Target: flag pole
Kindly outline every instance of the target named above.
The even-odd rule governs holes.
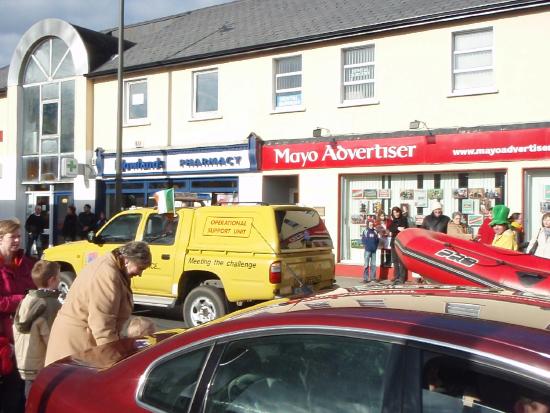
[[[115,173],[115,204],[113,214],[119,212],[122,208],[122,172],[121,168],[122,158],[122,131],[123,109],[123,73],[124,33],[124,0],[119,0],[119,16],[118,39],[118,60],[117,83],[117,125],[116,148]]]

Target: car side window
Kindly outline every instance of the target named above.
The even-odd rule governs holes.
[[[145,241],[152,245],[173,245],[175,241],[175,236],[178,224],[178,215],[173,216],[169,214],[151,214],[148,218],[145,227],[143,239]]]
[[[382,411],[384,395],[388,388],[390,374],[393,344],[356,338],[326,335],[277,335],[236,341],[227,345],[213,379],[206,402],[205,413],[222,412],[242,413],[246,412],[267,413],[311,412],[342,413],[357,412],[373,413]]]
[[[168,413],[183,413],[188,411],[204,364],[210,349],[208,346],[195,351],[169,359],[153,368],[146,377],[144,383],[142,390],[137,399],[142,403]]]
[[[108,223],[99,234],[100,241],[104,243],[124,243],[135,240],[137,231],[142,215],[140,214],[126,214],[118,217]]]
[[[523,383],[519,383],[512,376],[504,378],[501,371],[492,371],[489,367],[480,365],[468,360],[429,352],[425,352],[423,356],[422,383],[422,413],[485,413],[518,412],[530,411],[521,409],[521,404],[526,400],[544,403],[548,400],[548,395],[537,393]],[[550,405],[545,406],[550,410]]]

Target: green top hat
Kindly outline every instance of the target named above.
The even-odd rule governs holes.
[[[495,205],[492,210],[492,218],[493,218],[489,225],[492,227],[492,226],[497,225],[502,225],[509,224],[508,218],[510,211],[510,209],[504,205]]]

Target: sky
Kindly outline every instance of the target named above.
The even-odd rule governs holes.
[[[99,30],[111,28],[118,26],[119,0],[0,0],[0,68],[9,64],[13,53],[22,35],[37,21],[47,18],[58,18],[79,26],[94,30]],[[144,21],[223,3],[227,3],[232,0],[125,0],[125,25]]]

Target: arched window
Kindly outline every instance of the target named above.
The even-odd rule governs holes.
[[[75,80],[74,82],[75,70],[71,53],[68,47],[61,39],[53,37],[44,40],[36,46],[27,58],[23,76],[23,182],[34,182],[57,181],[61,179],[60,171],[61,159],[65,157],[73,158],[74,146]]]

